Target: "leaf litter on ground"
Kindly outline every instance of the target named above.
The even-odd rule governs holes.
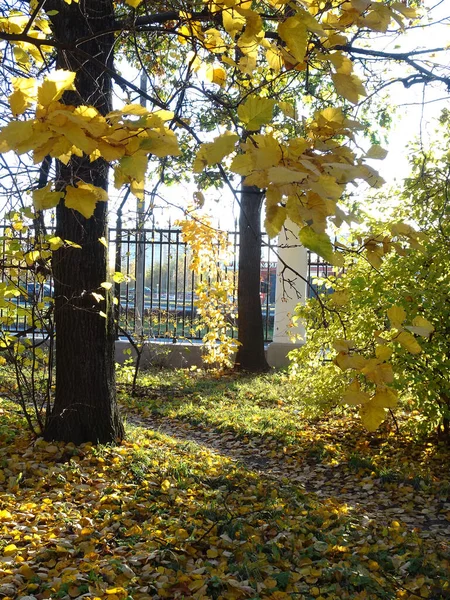
[[[266,440],[270,453],[279,452],[288,461],[278,473],[245,467],[245,462],[199,442],[172,436],[141,426],[127,425],[128,440],[119,446],[76,446],[33,440],[25,431],[16,405],[2,400],[0,416],[0,596],[7,600],[77,599],[146,600],[162,598],[227,599],[284,599],[449,598],[450,558],[448,539],[422,536],[420,530],[395,519],[385,522],[364,518],[336,494],[322,497],[306,491],[291,474],[302,454],[306,453],[305,466],[326,467],[340,456],[338,451],[323,452],[324,440],[331,447],[350,448],[350,434],[339,439],[330,424],[315,439],[288,444],[274,430],[266,437],[227,429],[225,437],[236,449],[250,447],[255,455]],[[353,438],[359,449],[347,471],[363,486],[373,482],[374,449],[359,432]],[[413,489],[426,500],[435,480]],[[437,460],[430,450],[427,471],[432,481]],[[193,426],[177,419],[178,427]],[[384,482],[388,486],[398,485],[400,481]]]

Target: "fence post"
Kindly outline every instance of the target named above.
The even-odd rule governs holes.
[[[296,306],[300,303],[305,303],[307,296],[308,260],[307,249],[301,245],[296,234],[298,226],[288,220],[283,230],[278,237],[278,251],[276,292],[273,342],[269,344],[267,351],[267,360],[272,367],[285,367],[289,362],[287,355],[290,351],[304,343],[305,335],[305,330],[302,324],[293,325],[292,320]],[[297,338],[292,340],[293,335]]]

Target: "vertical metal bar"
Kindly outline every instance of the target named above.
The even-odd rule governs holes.
[[[187,275],[187,265],[188,261],[187,250],[187,244],[183,241],[183,257],[184,255],[183,264],[183,296],[182,319],[182,336],[186,338],[186,297]]]
[[[175,229],[176,248],[175,261],[175,286],[174,295],[175,299],[174,306],[174,338],[176,338],[178,334],[178,278],[179,256],[179,249],[180,241],[179,237],[180,231]]]
[[[154,338],[153,331],[153,310],[154,288],[155,283],[154,278],[154,263],[155,241],[155,236],[154,219],[153,222],[151,243],[151,249],[150,272],[150,301],[149,316],[150,330],[149,335]]]
[[[170,326],[170,266],[171,234],[171,223],[169,219],[167,235],[167,265],[166,288],[166,321],[165,330],[166,328],[165,335],[169,334]]]
[[[162,233],[162,230],[159,231],[159,265],[158,288],[158,338],[161,334],[161,299],[162,277],[162,265],[163,257],[162,240],[163,242]]]

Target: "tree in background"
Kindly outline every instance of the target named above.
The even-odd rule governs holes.
[[[217,1],[192,3],[188,10],[175,1],[155,4],[134,0],[113,4],[110,0],[75,2],[59,0],[39,1],[31,5],[19,0],[3,5],[0,32],[5,48],[4,72],[11,90],[1,133],[1,151],[31,156],[34,164],[43,163],[38,179],[29,183],[35,214],[27,213],[35,222],[42,222],[41,212],[56,207],[57,234],[51,239],[39,228],[32,253],[22,257],[31,267],[52,254],[51,266],[55,279],[56,393],[52,409],[47,414],[45,437],[65,440],[102,442],[118,440],[123,434],[115,402],[113,363],[113,306],[109,291],[113,284],[107,280],[106,237],[108,165],[114,165],[114,184],[117,189],[127,186],[141,203],[144,199],[149,156],[161,159],[159,181],[174,179],[188,165],[197,173],[216,171],[238,195],[241,178],[253,214],[258,215],[264,195],[266,210],[265,226],[272,237],[278,234],[288,216],[299,228],[299,241],[334,263],[339,260],[326,231],[328,220],[339,214],[338,203],[347,183],[360,179],[377,186],[380,180],[351,142],[361,127],[350,115],[346,103],[355,104],[367,93],[354,67],[355,61],[366,57],[387,60],[406,60],[417,72],[415,81],[449,81],[422,61],[420,51],[400,56],[374,51],[362,44],[375,32],[386,33],[391,27],[401,29],[417,16],[416,10],[398,2],[309,2],[287,5],[284,0],[272,0],[254,5],[246,0]],[[115,71],[113,59],[131,50],[121,42],[128,36],[140,43],[141,35],[150,39],[155,65],[160,65],[147,93]],[[307,92],[315,74],[328,83],[328,103],[344,102],[343,108],[330,106],[299,117],[295,107],[271,93],[292,84],[302,72]],[[111,110],[111,81],[121,86],[131,101],[116,110]],[[254,256],[249,262],[255,283],[248,309],[259,305],[259,263]],[[206,98],[212,100],[213,119],[195,119],[196,106]],[[258,245],[256,221],[243,211],[241,222],[244,238],[253,230]],[[280,111],[293,121],[287,128],[277,115]],[[251,370],[259,370],[260,360],[253,364],[251,352],[247,354]],[[134,101],[144,96],[151,105],[149,110]],[[377,145],[368,152],[367,159],[380,154]],[[192,164],[191,159],[193,144],[200,145]],[[23,184],[11,166],[16,187]],[[183,67],[178,60],[179,54],[187,57]],[[219,124],[214,140],[208,134]],[[167,56],[174,66],[167,70]],[[199,95],[187,100],[190,91]],[[171,91],[169,80],[177,82]]]

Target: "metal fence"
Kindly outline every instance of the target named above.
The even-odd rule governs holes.
[[[190,270],[191,254],[189,246],[184,242],[180,229],[169,225],[165,228],[154,227],[142,230],[113,228],[109,230],[110,272],[122,272],[128,279],[115,285],[114,293],[118,301],[118,336],[125,332],[132,334],[140,333],[148,338],[159,338],[199,340],[206,334],[196,309],[196,289],[200,278]],[[16,315],[1,326],[12,331],[21,331],[31,327],[31,308],[33,299],[52,296],[52,280],[38,285],[29,269],[6,270],[1,268],[0,282],[13,281],[21,292],[14,300],[17,306]],[[267,235],[263,235],[261,274],[261,299],[265,342],[272,341],[275,311],[277,248],[269,239]],[[233,231],[227,233],[231,259],[218,265],[217,275],[229,277],[232,284],[230,302],[237,303],[237,259],[239,251],[239,232]],[[308,297],[327,290],[315,280],[337,274],[335,269],[314,253],[308,252]],[[33,234],[29,230],[26,234],[14,232],[14,242],[18,248],[30,248]],[[0,229],[0,256],[5,256],[5,245],[11,241],[11,236],[5,235],[7,227],[3,225]],[[228,335],[236,336],[236,324],[230,316]],[[213,281],[214,275],[209,274],[209,281]],[[4,313],[4,309],[0,308],[0,318]],[[138,253],[140,268],[136,265]]]
[[[206,331],[201,325],[196,305],[196,289],[200,279],[190,269],[191,253],[189,246],[183,241],[180,228],[169,226],[165,228],[136,229],[109,229],[109,252],[111,273],[120,272],[126,276],[127,280],[116,284],[114,290],[118,303],[118,336],[125,332],[133,335],[138,331],[148,338],[159,338],[200,340]],[[0,274],[0,282],[8,280],[16,284],[21,292],[14,301],[18,308],[15,317],[2,326],[12,331],[24,330],[31,326],[31,315],[29,310],[33,299],[52,295],[52,280],[41,285],[36,283],[30,271],[26,269],[15,269],[12,275],[3,269]],[[263,236],[261,272],[261,298],[265,341],[271,341],[273,333],[275,306],[276,266],[276,246],[271,244],[267,236]],[[239,232],[233,231],[227,233],[230,250],[230,260],[219,263],[217,274],[208,276],[211,282],[218,276],[231,278],[230,302],[237,303],[237,260],[239,249]],[[31,247],[33,233],[29,232],[25,234],[14,232],[14,243],[23,248]],[[6,226],[0,226],[0,256],[5,256],[5,246],[11,238],[5,235]],[[228,335],[236,336],[236,324],[230,315]],[[138,253],[140,268],[136,265]]]

